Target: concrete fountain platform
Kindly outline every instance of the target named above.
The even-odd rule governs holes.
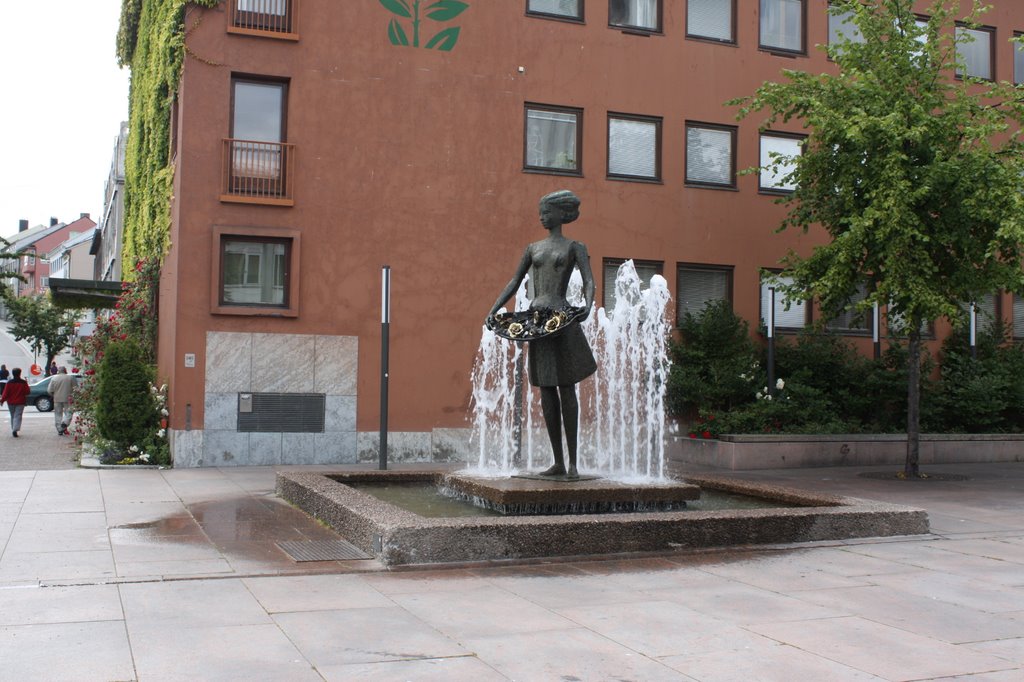
[[[444,486],[445,472],[377,471],[369,472],[278,472],[276,488],[278,495],[330,526],[358,547],[375,555],[387,566],[442,563],[464,563],[545,558],[679,551],[715,547],[802,542],[929,533],[927,513],[920,509],[854,498],[812,493],[766,484],[744,482],[716,476],[687,476],[687,482],[701,488],[761,497],[796,506],[780,508],[527,516],[426,518],[388,503],[345,483],[430,483]],[[565,484],[559,484],[558,492],[565,491]]]

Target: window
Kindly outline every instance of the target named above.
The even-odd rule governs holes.
[[[760,136],[760,167],[759,186],[762,191],[777,192],[791,192],[797,188],[796,179],[787,177],[796,169],[795,157],[800,156],[803,136],[772,133],[765,133]]]
[[[686,122],[686,184],[727,187],[736,187],[735,154],[736,127]]]
[[[890,305],[886,312],[887,326],[889,330],[890,334],[905,337],[908,331],[904,316]],[[920,328],[920,332],[922,336],[934,336],[934,330],[930,321],[922,321]]]
[[[857,291],[848,303],[849,308],[826,323],[826,329],[842,333],[864,334],[872,332],[873,322],[873,316],[872,311],[858,310],[853,307],[867,297],[867,291],[865,285],[860,285]]]
[[[571,174],[581,174],[580,151],[582,145],[581,132],[582,110],[538,105],[527,105],[525,120],[524,153],[524,169]]]
[[[283,306],[286,299],[287,251],[289,246],[288,240],[256,240],[236,238],[222,240],[222,264],[221,269],[223,280],[221,304]]]
[[[804,0],[760,0],[760,46],[765,49],[804,54],[805,50],[804,45]]]
[[[686,33],[688,37],[707,39],[730,43],[735,43],[734,30],[735,0],[687,0],[687,16]]]
[[[958,25],[956,28],[957,56],[961,64],[957,66],[956,75],[960,77],[966,76],[990,80],[994,80],[994,28],[970,28]]]
[[[834,15],[830,10],[828,17],[828,23],[829,45],[835,45],[846,40],[860,43],[865,41],[853,19],[856,14],[852,11],[845,11]]]
[[[660,179],[660,149],[661,119],[615,114],[610,114],[608,120],[608,176],[614,178],[656,180]]]
[[[1024,83],[1024,42],[1018,42],[1013,44],[1014,50],[1014,84],[1020,84]],[[1019,32],[1014,34],[1016,38],[1022,38],[1023,34]]]
[[[614,309],[616,301],[616,280],[619,269],[626,261],[626,259],[610,259],[606,258],[603,262],[603,301],[605,310],[610,312]],[[640,280],[641,290],[649,289],[651,280],[656,275],[662,275],[663,263],[656,261],[650,261],[632,260],[634,267]]]
[[[975,306],[977,321],[977,329],[981,331],[990,332],[994,330],[1001,321],[1000,304],[999,296],[994,294],[987,294],[977,301]],[[970,305],[964,304],[960,306],[963,312],[965,324],[969,325]]]
[[[213,312],[223,314],[295,316],[298,312],[297,279],[296,271],[299,260],[299,234],[297,230],[247,227],[243,228],[214,227],[215,260],[212,275],[211,303]]]
[[[285,188],[287,161],[287,150],[284,144],[286,128],[287,83],[278,81],[265,81],[237,78],[232,81],[232,114],[229,146],[230,180],[228,193],[267,196],[281,196]]]
[[[583,0],[527,0],[527,13],[531,14],[544,15],[578,20],[583,21]]]
[[[228,31],[232,33],[232,28],[243,30],[235,32],[257,31],[261,33],[268,32],[282,38],[297,39],[293,32],[292,20],[295,13],[294,5],[298,0],[234,0],[231,12],[231,20]]]
[[[1024,339],[1024,300],[1014,293],[1012,301],[1012,312],[1013,338],[1017,340]]]
[[[656,32],[661,30],[661,0],[609,0],[609,24],[613,26],[630,29],[638,29],[644,31],[652,31]]]
[[[781,285],[787,285],[793,282],[792,278],[779,276],[773,273],[762,273],[761,279],[760,308],[761,324],[768,325],[768,314],[772,301],[772,287],[775,287],[774,294],[774,309],[775,329],[780,330],[797,330],[803,328],[807,323],[808,308],[804,301],[796,301],[784,302],[782,293],[777,289]]]
[[[687,314],[698,315],[708,303],[725,300],[731,304],[733,267],[690,264],[678,264],[677,269],[677,323],[682,321]]]

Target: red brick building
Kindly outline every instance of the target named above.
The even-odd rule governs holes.
[[[725,298],[756,327],[761,304],[760,270],[773,267],[790,247],[805,252],[823,235],[774,234],[784,212],[773,200],[787,189],[776,177],[736,174],[764,160],[770,149],[796,150],[801,130],[796,124],[759,133],[756,119],[739,122],[723,103],[780,76],[780,69],[831,70],[833,66],[816,46],[830,40],[827,0],[509,0],[346,2],[328,0],[227,0],[214,9],[187,6],[188,48],[172,128],[175,177],[170,251],[161,282],[159,364],[171,387],[171,433],[178,466],[352,461],[375,456],[379,409],[381,266],[392,266],[390,417],[392,454],[410,459],[455,456],[468,444],[469,378],[484,316],[515,268],[525,245],[544,236],[536,211],[538,197],[564,187],[582,197],[582,216],[565,233],[588,244],[599,287],[622,259],[635,259],[642,274],[662,273],[681,309],[699,309],[708,298]],[[994,78],[1022,80],[1021,52],[1008,40],[1024,28],[1024,4],[1001,1],[988,15],[970,66]],[[991,302],[999,315],[1024,321],[1018,302],[1002,295]],[[835,326],[868,349],[871,330],[838,320]],[[778,320],[783,327],[799,328],[813,311],[798,305]]]

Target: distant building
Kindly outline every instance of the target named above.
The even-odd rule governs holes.
[[[27,220],[20,221],[18,233],[5,239],[11,244],[3,250],[7,253],[20,253],[18,260],[1,263],[12,274],[21,275],[25,281],[21,281],[13,277],[7,278],[7,285],[19,296],[33,296],[41,294],[49,288],[50,264],[48,259],[52,251],[68,240],[86,234],[91,237],[96,224],[87,213],[82,213],[80,218],[70,223],[62,223],[56,218],[50,218],[50,225],[39,225],[29,229]]]
[[[89,251],[95,257],[93,273],[90,278],[99,281],[119,281],[121,277],[121,258],[124,218],[125,152],[128,133],[128,122],[122,122],[115,145],[108,177],[104,190],[104,207],[99,227],[95,233]]]
[[[47,261],[49,265],[49,277],[53,279],[57,278],[87,280],[93,279],[95,257],[90,252],[95,235],[99,228],[92,229],[70,237],[55,248],[47,255]]]

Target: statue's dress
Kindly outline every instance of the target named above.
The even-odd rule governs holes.
[[[578,321],[574,321],[561,332],[529,342],[529,378],[531,385],[538,387],[564,386],[576,384],[594,373],[597,367],[593,354]],[[530,244],[527,249],[531,261],[530,278],[534,288],[530,309],[558,309],[566,305],[566,295],[571,275],[579,260],[587,261],[586,247],[578,242],[566,240],[560,244],[547,240]]]

